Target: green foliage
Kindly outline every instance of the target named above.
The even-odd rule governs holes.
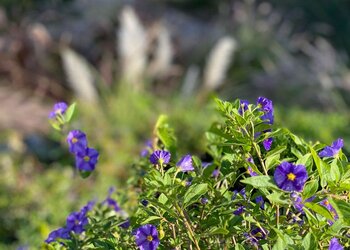
[[[191,164],[194,171],[184,171],[181,166],[179,148],[176,144],[177,140],[166,116],[160,116],[155,127],[152,149],[173,151],[172,157],[169,163],[151,164],[147,158],[142,158],[133,165],[133,176],[128,183],[115,197],[124,211],[114,210],[103,201],[97,203],[94,209],[88,213],[89,223],[82,235],[72,233],[69,240],[56,239],[68,249],[137,249],[133,232],[143,225],[151,223],[157,227],[160,249],[251,249],[259,246],[263,249],[304,249],[327,248],[331,238],[337,237],[345,248],[350,246],[350,241],[346,236],[350,227],[349,214],[349,190],[346,185],[350,180],[350,165],[341,150],[332,157],[320,157],[319,153],[324,147],[323,143],[310,144],[286,129],[275,127],[267,123],[261,106],[249,105],[246,110],[239,112],[240,101],[232,103],[216,100],[217,108],[222,118],[214,123],[207,134],[207,153],[211,158],[211,164],[205,168],[201,155],[192,157]],[[295,189],[288,190],[276,182],[276,168],[281,166],[282,161],[299,164],[296,168],[305,168],[309,175],[300,192]],[[273,137],[272,148],[267,150],[263,143],[266,139]],[[125,228],[119,227],[128,217],[131,227]],[[299,177],[290,172],[285,178],[292,181]],[[49,245],[55,249],[62,248],[56,242]],[[138,196],[138,205],[132,202],[134,195]],[[134,190],[132,197],[123,190]],[[212,173],[215,168],[219,174]],[[301,199],[296,201],[295,196]]]

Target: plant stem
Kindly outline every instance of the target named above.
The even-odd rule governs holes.
[[[265,175],[268,175],[266,167],[262,159],[260,152],[257,147],[257,145],[253,140],[253,145],[258,157],[262,167],[264,171]]]
[[[278,229],[279,227],[279,215],[280,217],[279,210],[279,205],[276,205],[276,225]]]
[[[176,238],[176,232],[174,224],[171,224],[171,228],[173,235],[174,241]],[[178,248],[179,247],[175,246],[175,250],[178,250]]]
[[[188,231],[190,237],[195,245],[196,249],[199,250],[200,250],[199,244],[198,243],[195,237],[195,235],[192,228],[190,223],[189,222],[189,221],[186,217],[183,211],[177,203],[175,203],[175,207],[177,210],[179,214],[182,218]]]

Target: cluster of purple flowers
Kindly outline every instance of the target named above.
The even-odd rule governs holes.
[[[169,163],[170,161],[171,156],[170,152],[163,150],[155,150],[150,156],[150,162],[154,165],[165,165]],[[184,156],[176,163],[176,166],[180,171],[185,172],[193,171],[194,169],[191,155],[188,154]]]
[[[260,108],[258,109],[264,113],[261,117],[261,119],[265,121],[268,124],[272,125],[274,122],[274,110],[272,101],[264,97],[258,97],[256,104]],[[240,106],[238,110],[239,114],[242,115],[248,108],[249,102],[246,100],[240,100]],[[267,152],[270,150],[273,142],[273,138],[268,138],[263,141],[263,146]],[[263,132],[268,132],[271,130],[267,130]],[[261,133],[259,133],[255,136],[257,136]]]
[[[73,130],[68,133],[67,140],[69,146],[69,150],[71,153],[75,155],[76,164],[76,168],[81,171],[83,171],[90,172],[94,170],[98,160],[99,154],[97,150],[93,148],[88,147],[88,143],[87,141],[86,134],[79,130]]]
[[[50,243],[57,240],[58,238],[63,239],[69,239],[71,233],[80,234],[85,230],[84,228],[88,223],[87,212],[91,210],[94,205],[94,202],[90,201],[78,212],[73,212],[69,214],[66,220],[66,226],[55,230],[50,233],[45,241],[46,243]]]

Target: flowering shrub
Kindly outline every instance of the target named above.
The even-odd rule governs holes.
[[[133,176],[124,190],[110,190],[105,200],[90,202],[78,212],[74,212],[68,216],[65,226],[55,230],[49,235],[43,249],[212,249],[343,249],[350,246],[350,207],[349,203],[350,175],[350,165],[347,158],[342,152],[343,141],[339,138],[330,147],[319,143],[311,144],[306,142],[286,129],[273,127],[274,113],[272,101],[260,96],[255,105],[239,99],[233,103],[216,100],[221,119],[213,124],[206,134],[208,150],[201,155],[178,155],[177,140],[164,115],[159,118],[154,131],[154,136],[141,153],[140,159],[132,166]],[[85,134],[81,131],[72,130],[67,137],[70,152],[76,155],[76,169],[85,178],[94,170],[99,155],[97,151],[88,147]],[[50,117],[55,128],[60,129],[67,125],[74,110],[72,106],[63,111],[55,112]],[[138,205],[133,204],[136,194]]]

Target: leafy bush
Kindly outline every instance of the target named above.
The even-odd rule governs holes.
[[[52,232],[48,237],[44,249],[224,249],[250,249],[255,248],[272,249],[313,249],[320,248],[341,249],[350,246],[349,234],[350,218],[349,204],[350,168],[347,157],[342,153],[343,139],[337,139],[330,147],[319,143],[311,144],[306,142],[286,129],[273,126],[274,116],[272,102],[265,98],[260,97],[256,105],[237,100],[233,103],[217,100],[218,111],[221,115],[221,119],[213,124],[206,134],[207,142],[206,153],[198,156],[179,153],[182,146],[177,144],[177,139],[165,115],[159,118],[154,130],[154,137],[144,150],[143,157],[133,165],[131,177],[126,188],[116,191],[111,188],[108,196],[101,201],[91,201],[79,211],[71,213],[67,218],[66,225]],[[86,152],[87,144],[77,137],[69,137],[69,143],[77,143],[83,149],[70,150],[76,155],[77,169],[84,178],[92,172],[81,164],[81,152]],[[57,122],[68,120],[69,115],[61,110],[57,115]],[[85,163],[90,163],[92,157],[83,156]]]

